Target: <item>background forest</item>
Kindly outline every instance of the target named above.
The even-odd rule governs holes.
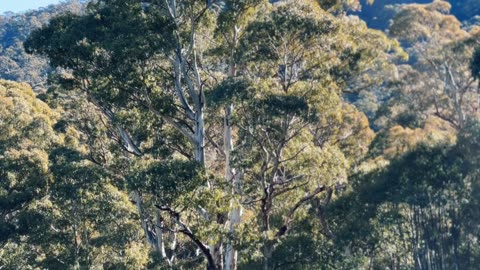
[[[430,269],[480,269],[480,0],[360,0],[95,0],[70,0],[38,10],[0,15],[0,269],[200,269],[217,270],[256,269]]]

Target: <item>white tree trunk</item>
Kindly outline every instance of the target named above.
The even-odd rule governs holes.
[[[231,202],[231,211],[229,215],[229,236],[227,239],[225,259],[225,270],[236,270],[237,268],[238,253],[233,247],[231,238],[234,237],[235,231],[235,226],[240,223],[242,213],[242,209],[239,203],[235,200],[235,196],[241,193],[241,175],[233,168],[232,168],[230,163],[231,159],[231,154],[233,147],[232,125],[231,120],[233,109],[233,105],[229,105],[225,107],[224,130],[224,150],[226,158],[225,175],[226,181],[232,183],[232,194],[234,198]]]
[[[236,195],[241,195],[242,177],[241,173],[231,166],[231,154],[233,150],[233,141],[232,116],[234,108],[232,103],[225,107],[224,128],[224,149],[226,162],[225,169],[225,180],[232,183],[232,200],[230,203],[231,212],[229,214],[229,233],[226,244],[225,265],[225,270],[237,270],[238,252],[234,248],[232,244],[232,239],[235,235],[235,226],[240,223],[242,214],[242,209],[240,202],[236,201]],[[228,70],[228,77],[235,77],[237,72],[234,57],[235,53],[235,49],[238,43],[238,39],[240,28],[236,26],[234,28],[233,41],[234,45],[231,51]]]
[[[156,219],[155,223],[156,223],[155,229],[157,240],[157,249],[159,253],[160,253],[162,258],[167,260],[168,263],[171,267],[171,264],[167,257],[166,251],[165,248],[165,244],[163,238],[163,232],[161,228],[163,225],[161,219],[161,217],[159,213],[156,214]]]
[[[200,107],[196,109],[195,118],[195,128],[194,139],[195,137],[194,154],[195,160],[204,166],[205,164],[205,153],[204,149],[205,143],[205,137],[204,118],[203,105],[203,101],[200,101],[201,106]],[[198,98],[201,100],[201,97]]]
[[[147,243],[150,246],[155,250],[158,251],[156,240],[153,236],[151,229],[148,225],[146,220],[145,217],[142,204],[142,199],[140,194],[139,191],[135,190],[134,192],[133,190],[133,198],[132,198],[135,204],[140,217],[141,222],[141,226],[144,231],[146,237]]]

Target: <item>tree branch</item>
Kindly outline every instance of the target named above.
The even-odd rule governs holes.
[[[167,206],[154,205],[157,208],[161,211],[168,213],[169,215],[180,228],[179,232],[180,232],[185,235],[193,241],[202,252],[206,258],[208,262],[208,270],[216,270],[217,268],[214,260],[207,245],[206,245],[200,241],[186,224],[180,220],[180,213]]]
[[[298,208],[316,196],[320,193],[326,190],[326,186],[322,185],[318,187],[314,190],[314,191],[309,194],[308,194],[298,201],[290,210],[287,215],[285,219],[284,225],[280,228],[276,235],[277,237],[281,237],[287,233],[289,229],[289,225],[291,224],[293,214],[295,213]]]

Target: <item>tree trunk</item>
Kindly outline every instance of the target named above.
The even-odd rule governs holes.
[[[271,208],[270,207],[271,203],[270,199],[271,199],[268,194],[268,192],[267,191],[265,196],[266,196],[262,201],[262,205],[261,205],[263,228],[262,227],[263,247],[263,270],[269,270],[270,268],[270,262],[271,256],[273,252],[273,249],[271,241],[269,238],[268,234],[270,229],[270,212]]]
[[[454,104],[458,120],[458,127],[460,128],[464,128],[465,118],[461,102],[460,103],[460,98],[457,96],[459,95],[458,93],[454,93],[455,97],[454,100]]]
[[[233,150],[232,129],[231,117],[233,110],[233,105],[229,105],[225,107],[224,130],[224,150],[226,158],[225,175],[226,182],[232,182],[232,195],[238,195],[241,191],[241,175],[230,165],[231,151]],[[232,199],[231,206],[232,209],[229,215],[229,237],[227,238],[225,260],[225,270],[237,270],[237,262],[238,252],[234,248],[232,244],[232,237],[234,237],[235,231],[235,226],[240,223],[242,213],[242,209],[238,202],[235,202],[235,199]]]
[[[235,226],[240,223],[242,214],[242,208],[239,202],[235,202],[235,195],[240,195],[242,183],[241,174],[236,169],[231,167],[231,154],[233,150],[233,143],[232,116],[234,108],[233,104],[230,104],[225,107],[224,126],[224,148],[226,164],[225,167],[225,180],[232,183],[232,200],[230,205],[231,211],[229,214],[229,235],[227,238],[225,260],[225,270],[236,270],[237,268],[238,253],[234,248],[232,244],[232,239],[235,235]],[[228,77],[232,78],[237,75],[235,59],[234,58],[236,47],[238,43],[238,37],[240,28],[235,25],[233,35],[233,42],[234,46],[231,48],[228,71]]]
[[[263,270],[269,270],[272,268],[270,267],[272,252],[273,254],[273,249],[270,243],[268,243],[269,241],[267,240],[264,244],[263,257],[264,255],[263,264]]]
[[[456,213],[452,214],[454,215],[452,219],[452,224],[451,231],[454,256],[453,259],[453,268],[454,270],[458,270],[459,268],[459,254],[458,250],[460,235],[460,231],[459,226],[457,222]]]
[[[160,253],[161,257],[166,260],[170,267],[172,266],[170,260],[168,260],[165,248],[165,244],[163,238],[163,232],[161,226],[162,228],[163,224],[160,214],[161,213],[157,213],[155,222],[156,224],[155,229],[157,241],[156,244],[156,251]]]
[[[75,220],[73,228],[74,230],[74,236],[75,252],[73,269],[75,270],[79,270],[80,268],[80,245],[78,229],[77,223]]]
[[[194,156],[195,160],[201,164],[203,166],[205,166],[205,154],[204,150],[205,142],[204,116],[204,110],[203,105],[204,103],[201,97],[199,95],[200,105],[202,105],[197,108],[196,107],[195,120],[195,131],[194,135],[195,139],[194,152]]]

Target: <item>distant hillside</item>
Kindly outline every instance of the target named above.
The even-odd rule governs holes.
[[[361,0],[362,4],[362,10],[358,14],[362,19],[366,21],[369,27],[384,30],[389,27],[389,20],[394,16],[394,11],[389,6],[402,4],[421,3],[429,3],[433,0],[375,0],[373,4],[368,4],[366,0]],[[476,16],[480,16],[480,0],[447,0],[452,6],[451,13],[457,17],[461,21],[469,21]]]
[[[47,23],[52,17],[65,12],[80,13],[84,8],[85,4],[85,0],[69,0],[69,1],[39,9],[30,11],[23,13],[6,13],[0,16],[0,79],[3,79],[22,82],[28,82],[36,91],[40,91],[46,87],[45,84],[49,70],[49,65],[45,60],[38,57],[26,54],[23,48],[23,43],[31,31]]]

